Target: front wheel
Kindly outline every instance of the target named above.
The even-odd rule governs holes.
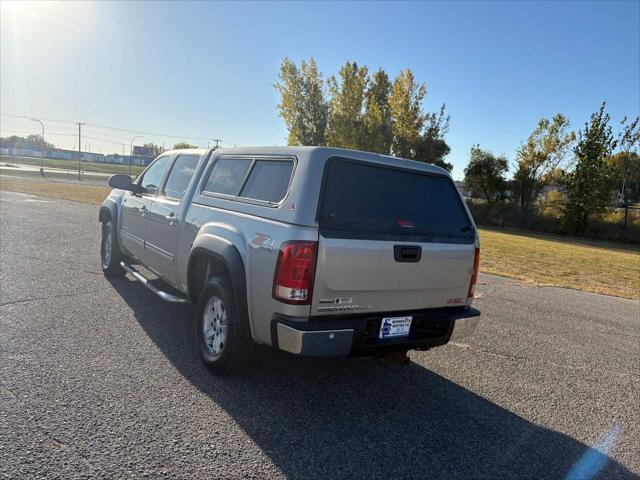
[[[205,284],[198,300],[195,323],[196,337],[202,360],[207,367],[212,373],[221,375],[238,373],[247,366],[251,356],[253,344],[241,322],[247,320],[239,318],[235,306],[233,292],[228,277],[214,277]]]
[[[101,266],[104,274],[108,276],[122,276],[125,274],[125,270],[120,266],[120,262],[123,258],[118,243],[114,226],[112,220],[108,220],[102,224],[101,257]]]

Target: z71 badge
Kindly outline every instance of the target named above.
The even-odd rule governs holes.
[[[266,234],[256,233],[256,237],[252,240],[251,245],[257,248],[260,248],[265,250],[272,251],[276,249],[276,240]]]

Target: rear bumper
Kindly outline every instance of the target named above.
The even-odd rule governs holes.
[[[412,349],[424,350],[469,336],[473,333],[479,322],[480,312],[476,309],[441,308],[425,310],[339,316],[314,317],[307,319],[277,316],[272,321],[272,345],[287,352],[307,356],[373,356],[395,351],[404,351]],[[381,339],[377,337],[383,317],[413,315],[413,321],[409,335],[404,337]]]

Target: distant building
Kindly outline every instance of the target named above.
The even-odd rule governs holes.
[[[82,162],[91,162],[129,165],[129,159],[131,159],[131,165],[142,166],[148,165],[153,159],[153,158],[146,149],[140,152],[141,154],[136,153],[136,147],[134,147],[134,154],[132,157],[127,155],[111,154],[106,155],[101,153],[82,152]],[[78,150],[56,149],[44,149],[44,157],[48,159],[65,160],[78,162]],[[38,149],[22,149],[6,148],[2,147],[0,150],[0,155],[15,157],[41,158],[43,152]]]
[[[53,149],[44,149],[44,157],[50,159],[77,161],[78,159],[78,150]],[[0,148],[0,154],[3,155],[15,157],[20,157],[41,158],[43,151],[38,149],[22,149],[6,148]],[[104,162],[104,154],[98,153],[82,152],[82,161],[97,162]]]

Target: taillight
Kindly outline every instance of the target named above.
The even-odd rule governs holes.
[[[282,244],[279,253],[273,283],[273,298],[282,302],[292,304],[307,305],[311,303],[317,251],[317,242],[309,241],[290,241]]]
[[[474,259],[473,271],[471,279],[470,284],[468,295],[469,302],[473,298],[479,270],[480,252],[480,248],[476,246],[475,250]]]

